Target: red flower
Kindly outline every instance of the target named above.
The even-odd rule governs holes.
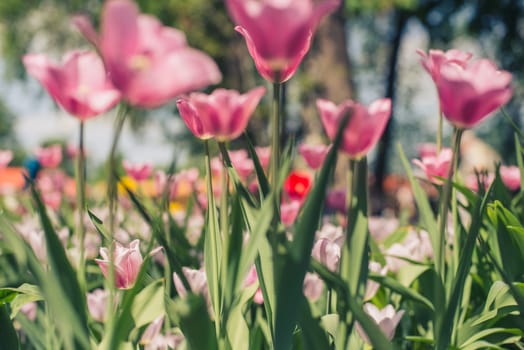
[[[293,171],[288,176],[284,184],[284,190],[288,197],[293,200],[300,200],[304,199],[307,195],[311,187],[311,178],[309,174],[305,172]]]

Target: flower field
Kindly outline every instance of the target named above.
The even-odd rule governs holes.
[[[98,19],[78,15],[70,20],[93,50],[73,50],[57,62],[45,53],[28,53],[21,59],[27,72],[78,125],[78,145],[63,147],[57,144],[39,147],[22,167],[11,166],[13,151],[0,149],[0,349],[202,349],[285,349],[465,349],[524,349],[524,160],[522,131],[515,124],[513,146],[517,157],[509,164],[494,162],[485,167],[465,168],[464,148],[477,140],[469,130],[502,113],[511,120],[503,108],[511,99],[519,81],[492,61],[459,49],[419,51],[420,73],[432,78],[440,108],[435,136],[419,147],[419,157],[409,161],[400,145],[397,152],[405,174],[389,190],[387,208],[378,214],[370,210],[376,198],[370,190],[374,177],[369,170],[368,157],[384,133],[392,114],[392,99],[380,97],[367,105],[348,98],[340,101],[318,98],[314,107],[326,142],[311,143],[285,136],[285,86],[295,75],[310,49],[321,21],[341,7],[341,0],[225,0],[231,24],[243,39],[261,83],[244,91],[222,87],[223,73],[210,55],[189,45],[184,32],[164,25],[130,0],[107,0]],[[154,168],[148,161],[134,162],[117,157],[121,132],[134,110],[158,108],[169,103],[176,107],[176,115],[203,148],[196,165],[174,164],[167,169]],[[92,181],[86,176],[91,166],[84,144],[86,123],[115,108],[114,140],[107,158],[105,179]],[[257,145],[246,131],[254,113],[262,110],[269,129],[269,145]],[[443,136],[443,124],[453,128],[450,144]],[[244,148],[233,149],[231,143],[240,139]],[[74,177],[66,168],[74,164]]]

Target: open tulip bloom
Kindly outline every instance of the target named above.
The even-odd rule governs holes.
[[[245,38],[248,49],[260,74],[266,79],[271,82],[279,83],[287,81],[295,72],[310,47],[313,34],[321,19],[336,9],[340,5],[340,0],[324,0],[320,1],[304,0],[277,1],[273,0],[226,0],[226,4],[233,19],[237,25],[236,30]]]
[[[220,82],[221,74],[213,60],[206,54],[187,45],[184,33],[173,28],[163,26],[156,18],[148,15],[140,14],[136,5],[128,0],[112,0],[106,2],[102,15],[100,36],[96,33],[89,21],[83,17],[76,17],[73,21],[86,38],[94,44],[100,52],[114,86],[120,90],[123,96],[130,104],[142,107],[153,108],[164,104],[176,96]]]
[[[244,94],[234,90],[218,89],[209,95],[201,93],[192,93],[187,97],[183,97],[177,101],[178,109],[186,125],[195,136],[201,139],[215,138],[219,141],[226,141],[236,139],[246,128],[249,120],[260,100],[265,93],[265,87],[258,87]]]
[[[114,107],[120,101],[120,92],[115,89],[107,77],[106,71],[102,62],[96,53],[84,51],[74,51],[65,56],[62,63],[55,63],[43,54],[29,54],[24,56],[23,62],[29,74],[36,78],[44,87],[54,100],[69,114],[82,120],[94,117],[107,111]]]

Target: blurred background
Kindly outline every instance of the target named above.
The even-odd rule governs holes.
[[[438,108],[436,92],[430,77],[422,68],[415,50],[456,48],[473,53],[475,58],[485,57],[495,60],[500,67],[513,73],[514,98],[505,109],[509,118],[499,114],[473,131],[509,164],[514,163],[513,129],[508,119],[520,128],[523,114],[524,20],[524,0],[345,0],[338,12],[323,21],[314,38],[313,46],[295,77],[286,86],[286,137],[293,136],[300,140],[319,142],[325,139],[314,105],[316,98],[323,97],[338,102],[350,98],[368,104],[379,97],[391,97],[394,103],[393,117],[381,142],[369,159],[380,191],[386,174],[401,171],[395,146],[399,141],[410,157],[416,156],[416,146],[422,142],[435,142]],[[0,0],[0,148],[16,149],[15,165],[20,163],[40,145],[59,142],[67,144],[76,142],[77,122],[60,110],[34,80],[26,76],[20,57],[27,52],[42,52],[59,59],[63,53],[74,48],[90,47],[70,23],[71,14],[83,13],[98,21],[103,0]],[[190,45],[205,51],[215,58],[225,76],[221,86],[245,91],[257,85],[265,84],[256,71],[241,36],[235,32],[222,0],[139,0],[141,11],[157,16],[163,23],[185,31]],[[188,132],[178,116],[173,103],[154,111],[134,111],[119,145],[122,156],[135,162],[152,161],[158,166],[167,166],[175,156],[188,160],[200,151],[201,144]],[[91,167],[103,166],[111,143],[114,113],[88,121],[86,146]],[[269,100],[262,103],[250,125],[250,133],[259,145],[268,145],[267,125]],[[448,127],[445,131],[448,141],[450,131]]]

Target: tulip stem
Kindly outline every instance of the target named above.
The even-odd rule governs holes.
[[[437,155],[439,154],[442,148],[442,144],[443,124],[443,117],[441,109],[439,108],[438,120],[437,129],[436,148],[437,146]]]
[[[228,168],[224,162],[222,162],[221,192],[220,205],[220,223],[222,238],[224,242],[228,242],[229,234],[229,217],[228,206],[229,184],[229,179]],[[224,152],[227,152],[227,146],[223,143]],[[227,243],[225,245],[227,248]]]
[[[451,164],[443,191],[441,201],[441,208],[438,221],[439,225],[439,243],[437,248],[436,261],[436,266],[435,266],[437,274],[442,280],[444,283],[445,263],[446,228],[447,218],[447,214],[449,207],[449,202],[451,198],[453,175],[456,172],[458,163],[458,154],[460,145],[461,137],[463,133],[463,129],[455,129],[452,149],[453,149]]]
[[[274,187],[278,182],[278,175],[280,167],[280,145],[281,131],[282,97],[283,83],[273,83],[273,93],[272,116],[272,149],[270,169],[271,169],[270,180]]]
[[[115,227],[115,218],[117,195],[117,187],[115,175],[116,171],[116,152],[118,144],[124,124],[126,119],[127,113],[127,105],[121,104],[118,110],[116,119],[115,124],[114,134],[110,151],[108,163],[108,188],[109,210],[109,230],[110,234],[113,234]]]
[[[85,281],[85,234],[84,219],[86,207],[86,175],[85,164],[84,141],[84,121],[80,119],[79,132],[79,137],[77,161],[77,194],[78,228],[79,252],[78,271],[78,277],[81,288],[85,291],[86,284]]]

